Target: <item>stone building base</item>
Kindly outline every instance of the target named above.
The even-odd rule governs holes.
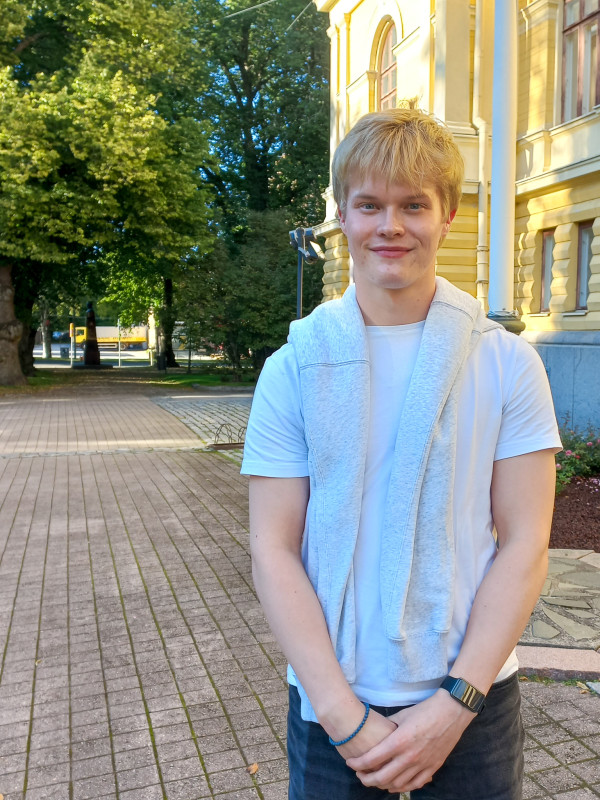
[[[560,424],[565,424],[582,431],[592,428],[596,432],[600,431],[600,331],[526,331],[520,334],[533,345],[540,355],[546,368],[554,400],[556,413]]]

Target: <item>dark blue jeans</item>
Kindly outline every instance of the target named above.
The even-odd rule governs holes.
[[[488,694],[484,711],[471,722],[441,768],[434,774],[433,781],[422,788],[411,793],[411,800],[521,800],[523,767],[523,730],[520,712],[520,693],[517,674],[494,685]],[[397,797],[384,790],[363,785],[334,747],[329,744],[327,735],[321,725],[301,720],[299,695],[296,687],[290,686],[290,707],[288,717],[288,758],[290,771],[289,800],[382,800]],[[383,708],[374,706],[375,710],[387,716],[399,711],[401,707]]]

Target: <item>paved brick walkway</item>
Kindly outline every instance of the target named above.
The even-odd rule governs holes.
[[[284,749],[285,705],[285,663],[262,616],[252,587],[247,535],[246,481],[233,463],[219,453],[202,452],[204,444],[193,431],[142,391],[130,392],[114,389],[96,392],[74,390],[28,398],[0,398],[0,792],[6,800],[192,800],[202,798],[283,800],[287,795]],[[528,734],[526,798],[582,800],[600,796],[600,698],[574,685],[523,683]]]
[[[154,401],[175,416],[196,433],[203,445],[208,446],[243,442],[251,406],[252,399],[251,395],[218,396],[214,395],[206,397],[184,395],[177,397],[158,398]],[[226,450],[228,458],[236,464],[241,465],[243,449]]]
[[[203,443],[208,445],[216,441],[227,441],[227,436],[232,435],[235,441],[244,441],[245,433],[252,400],[251,396],[213,396],[204,397],[191,397],[187,396],[163,398],[158,398],[154,401],[175,416],[195,432]]]

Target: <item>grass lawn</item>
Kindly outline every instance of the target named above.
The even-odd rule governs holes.
[[[46,366],[37,370],[36,375],[27,379],[28,383],[24,386],[0,386],[0,397],[8,395],[33,395],[59,389],[86,384],[104,385],[108,383],[122,384],[130,383],[151,385],[155,387],[163,385],[167,388],[201,386],[245,387],[249,388],[255,386],[255,379],[251,370],[241,379],[229,366],[212,364],[193,367],[191,373],[187,373],[186,367],[172,368],[160,373],[155,367],[145,366],[125,366],[101,371],[59,368]]]
[[[251,387],[255,385],[255,380],[244,379],[243,375],[241,380],[230,370],[223,369],[223,374],[203,373],[199,370],[195,372],[188,373],[181,370],[167,370],[167,374],[160,373],[152,382],[170,385],[184,386],[191,386],[195,385],[206,386],[244,386]]]
[[[74,371],[61,369],[62,370],[41,370],[33,377],[28,377],[26,385],[20,386],[0,386],[0,396],[11,394],[30,395],[53,389],[81,383],[80,376]]]

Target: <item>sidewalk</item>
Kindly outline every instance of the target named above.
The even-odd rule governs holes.
[[[206,451],[220,425],[228,423],[236,434],[244,425],[250,400],[241,396],[202,396],[188,391],[164,397],[150,390],[110,385],[101,390],[86,388],[42,395],[0,398],[0,793],[8,800],[186,800],[201,798],[284,800],[287,796],[285,749],[285,663],[264,620],[252,586],[248,545],[246,483],[230,453]],[[583,684],[523,682],[524,715],[528,736],[526,798],[600,798],[600,698]],[[568,554],[552,559],[558,566],[546,588],[546,598],[587,602],[587,606],[546,603],[535,612],[525,650],[576,654],[575,675],[583,657],[596,658],[600,566],[587,554]],[[556,615],[591,629],[595,633],[576,639],[584,632],[546,614],[556,608]],[[540,632],[551,635],[536,619],[559,631],[541,642],[562,646],[538,648]],[[566,674],[553,655],[548,668]],[[584,677],[600,679],[600,670],[589,669]]]

